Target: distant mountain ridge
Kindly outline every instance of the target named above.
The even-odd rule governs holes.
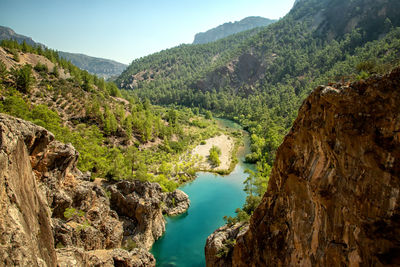
[[[11,39],[15,40],[19,43],[23,43],[24,40],[28,45],[36,46],[37,45],[44,46],[43,44],[35,42],[31,37],[29,37],[22,35],[18,34],[13,30],[10,28],[2,26],[0,26],[0,41],[3,40]]]
[[[78,53],[73,53],[58,51],[58,54],[80,68],[86,70],[91,73],[106,78],[114,77],[119,75],[126,69],[127,65],[120,63],[116,61],[102,58],[93,57]]]
[[[193,42],[193,44],[203,44],[216,41],[223,38],[227,37],[227,36],[258,27],[263,27],[277,21],[257,16],[250,16],[252,17],[247,17],[239,21],[225,23],[216,27],[205,32],[197,33]]]
[[[112,77],[120,75],[127,65],[111,60],[102,58],[98,58],[89,56],[83,54],[63,52],[64,51],[58,51],[58,54],[65,59],[70,61],[75,65],[81,69],[86,70],[91,73],[106,79]],[[38,45],[45,47],[43,44],[36,42],[30,37],[18,34],[15,31],[8,27],[0,26],[0,40],[13,39],[20,43],[26,42],[28,44],[33,46]]]

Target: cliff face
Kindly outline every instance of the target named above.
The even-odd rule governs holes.
[[[165,230],[165,223],[162,213],[172,214],[184,212],[188,208],[189,202],[187,195],[182,192],[162,193],[160,185],[147,182],[133,181],[124,181],[108,187],[108,194],[101,183],[90,181],[90,174],[83,174],[76,167],[79,155],[72,145],[58,142],[50,132],[31,123],[5,115],[0,115],[0,262],[8,266],[123,266],[155,266],[154,257],[147,251],[155,240],[159,238]],[[128,242],[130,251],[120,249],[128,241],[127,236],[137,243]],[[175,205],[168,205],[171,198],[177,199]],[[130,191],[125,193],[124,188]]]
[[[40,127],[31,128],[31,124],[20,120],[14,120],[7,117],[0,117],[0,234],[0,262],[8,266],[56,266],[56,254],[52,234],[50,212],[46,205],[45,197],[39,188],[30,164],[30,157],[36,155],[48,144],[54,139],[53,135],[49,134],[46,130]]]
[[[232,253],[216,266],[376,266],[400,264],[400,210],[399,206],[400,174],[400,68],[386,76],[373,78],[348,85],[336,85],[317,88],[303,103],[293,127],[278,150],[267,192],[251,218],[249,229],[245,234],[238,234]],[[208,266],[218,258],[215,254],[206,255]],[[208,239],[206,251],[212,250],[214,234]]]

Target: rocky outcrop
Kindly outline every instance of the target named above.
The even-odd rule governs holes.
[[[86,251],[82,249],[72,247],[74,248],[65,248],[57,250],[58,262],[58,267],[68,267],[72,266],[81,267],[97,266],[108,267],[118,266],[133,267],[155,267],[155,260],[153,256],[148,252],[142,249],[134,249],[129,252],[125,250],[120,249],[108,250],[102,250]]]
[[[124,218],[120,219],[119,214],[110,208],[110,200],[101,185],[90,181],[90,173],[82,174],[76,167],[79,154],[70,144],[64,144],[54,140],[54,136],[44,128],[0,113],[0,262],[8,266],[79,266],[155,266],[155,260],[151,254],[140,248],[129,247],[130,252],[121,249],[124,233]],[[157,228],[157,220],[163,221],[161,202],[166,197],[157,184],[132,182],[142,197],[130,211],[118,210],[123,216],[131,212],[137,215],[135,228],[148,230],[148,225],[153,225],[150,229],[157,233],[157,239],[164,230]],[[152,199],[153,195],[158,202],[156,206],[141,202],[145,199]]]
[[[251,218],[249,229],[245,234],[237,237],[231,258],[223,262],[231,266],[366,266],[400,265],[400,259],[400,118],[400,68],[383,77],[376,77],[348,85],[336,85],[317,88],[303,103],[293,127],[278,150],[267,192]],[[215,255],[207,255],[207,261]],[[212,266],[224,266],[222,263]]]
[[[111,206],[121,217],[124,222],[124,234],[125,240],[132,240],[138,246],[146,249],[150,249],[154,242],[164,234],[165,230],[165,220],[163,216],[163,212],[170,215],[174,215],[185,212],[189,206],[188,196],[179,189],[171,193],[163,193],[159,184],[136,180],[134,181],[122,181],[107,187],[111,194]]]
[[[87,177],[76,168],[79,154],[71,144],[64,144],[57,141],[53,141],[33,156],[31,156],[31,164],[36,176],[40,182],[41,188],[45,194],[47,199],[47,204],[52,210],[52,220],[55,243],[57,247],[73,246],[83,248],[87,250],[119,248],[121,246],[122,238],[122,222],[120,222],[116,212],[111,210],[109,201],[103,189],[98,185],[92,182],[87,181]]]
[[[42,151],[55,137],[43,128],[35,126],[33,124],[7,116],[1,114],[0,119],[0,233],[0,262],[6,266],[56,266],[57,263],[51,226],[50,210],[47,208],[45,196],[43,195],[35,178],[30,162],[30,158],[35,156]]]
[[[206,266],[218,266],[225,267],[232,266],[232,251],[237,239],[245,233],[248,229],[248,223],[237,223],[232,225],[224,225],[218,229],[207,238],[205,250],[206,262]]]
[[[190,201],[188,195],[179,189],[175,190],[175,191],[163,194],[163,203],[165,204],[163,207],[163,213],[168,215],[169,216],[174,216],[186,212],[189,207],[190,203]]]
[[[274,56],[267,57],[265,61],[261,61],[257,56],[250,53],[246,53],[226,64],[207,73],[204,79],[197,80],[191,87],[202,91],[203,92],[216,90],[218,91],[227,86],[235,88],[237,94],[247,96],[253,93],[254,88],[253,87],[256,82],[264,77],[268,62],[273,61]]]

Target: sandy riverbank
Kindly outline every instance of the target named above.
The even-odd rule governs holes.
[[[199,168],[204,171],[209,170],[216,171],[229,170],[232,159],[232,153],[234,148],[235,140],[231,137],[227,135],[223,134],[206,140],[206,144],[202,145],[197,145],[192,152],[193,156],[197,154],[204,159],[199,163]],[[213,145],[214,145],[220,148],[221,154],[219,158],[221,162],[220,166],[213,168],[208,161],[209,151]]]

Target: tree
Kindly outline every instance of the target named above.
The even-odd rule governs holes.
[[[212,115],[211,111],[207,110],[205,113],[205,118],[208,119],[212,119]]]
[[[16,89],[23,93],[29,93],[32,85],[34,81],[34,78],[32,74],[32,69],[31,65],[28,64],[19,69],[12,69],[11,71],[12,77],[13,75],[14,82]]]
[[[208,158],[211,163],[213,167],[217,167],[219,166],[221,162],[220,163],[219,155],[221,154],[221,150],[217,147],[214,144],[211,149],[209,151],[209,156]]]
[[[106,135],[110,135],[116,133],[118,127],[118,123],[113,112],[109,110],[110,109],[106,107],[105,116],[104,127],[104,131]]]
[[[19,54],[17,50],[16,49],[12,49],[11,51],[13,55],[13,59],[17,62],[21,61],[20,60]]]
[[[1,61],[0,62],[0,82],[4,80],[6,78],[7,74],[7,69],[5,64]]]
[[[121,94],[118,88],[114,83],[110,82],[107,84],[108,90],[110,95],[116,97],[121,97]]]
[[[167,118],[168,122],[173,126],[176,125],[177,119],[177,113],[174,109],[170,109],[168,113]]]
[[[55,64],[53,68],[52,74],[57,78],[59,77],[59,71],[57,65]]]
[[[25,40],[24,40],[22,44],[22,52],[27,53],[25,52],[30,52],[29,46],[27,44]]]

